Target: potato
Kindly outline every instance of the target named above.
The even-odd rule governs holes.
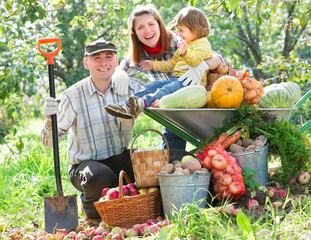
[[[174,171],[174,172],[179,171],[179,172],[183,172],[184,169],[181,167],[177,167]]]
[[[183,168],[183,164],[180,162],[176,163],[174,166],[174,170],[172,171],[176,171],[177,168]]]
[[[206,168],[201,168],[201,171],[204,173],[209,173],[209,170]]]
[[[197,171],[201,169],[201,163],[199,162],[200,161],[194,158],[191,159],[189,159],[183,164],[183,168],[186,169],[186,168],[190,170],[190,173],[195,173],[193,172]]]
[[[238,147],[240,148],[236,149],[235,153],[241,153],[245,151],[245,147]]]
[[[235,143],[234,143],[232,144],[231,144],[229,148],[230,152],[235,153],[237,150],[238,149],[242,147],[240,146]]]
[[[175,175],[184,175],[182,172],[176,171],[172,174]]]
[[[262,135],[258,136],[255,140],[261,140],[263,142],[267,141],[266,140],[266,136]]]
[[[183,169],[182,173],[183,171],[183,174],[188,175],[190,174],[190,170],[188,169]]]
[[[248,147],[248,146],[253,144],[254,140],[252,139],[243,139],[242,144],[243,147]]]
[[[161,172],[164,171],[168,174],[171,174],[172,173],[174,169],[174,165],[170,163],[168,164],[163,167],[162,166]]]
[[[263,142],[260,140],[256,140],[253,142],[253,146],[254,145],[257,147],[262,147],[263,146]]]
[[[255,145],[250,145],[244,150],[247,151],[254,151],[256,147]]]
[[[165,171],[160,171],[159,174],[163,174],[167,175],[168,173]]]
[[[242,146],[242,140],[241,139],[237,139],[239,140],[234,143],[238,145],[241,146]]]
[[[176,163],[181,163],[181,161],[179,160],[175,160],[171,163],[174,165],[178,164]]]

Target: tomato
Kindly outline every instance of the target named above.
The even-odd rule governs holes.
[[[234,195],[240,195],[242,193],[243,189],[242,184],[238,182],[233,182],[229,185],[229,189],[230,193],[232,193]]]
[[[227,165],[227,161],[222,155],[219,154],[215,155],[212,159],[212,167],[215,168],[215,169],[220,171],[224,169]]]

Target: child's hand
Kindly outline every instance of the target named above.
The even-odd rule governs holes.
[[[185,41],[183,41],[179,43],[178,46],[180,56],[184,56],[187,50],[188,45],[187,44]]]
[[[148,71],[153,69],[152,66],[152,61],[150,60],[143,60],[145,61],[141,61],[139,64],[143,71]]]

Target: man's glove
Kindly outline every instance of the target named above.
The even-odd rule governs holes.
[[[209,71],[209,65],[203,60],[198,66],[194,68],[190,68],[186,73],[179,78],[179,81],[181,81],[185,80],[183,84],[183,86],[192,85],[199,85],[204,76],[204,74],[208,69]]]
[[[44,104],[43,109],[43,113],[47,120],[51,121],[51,115],[57,114],[59,111],[58,107],[58,103],[56,99],[51,97],[47,97]]]
[[[116,70],[112,77],[112,81],[114,84],[114,89],[116,93],[120,96],[125,96],[128,94],[129,88],[130,87],[132,87],[130,78],[125,71],[116,69]]]

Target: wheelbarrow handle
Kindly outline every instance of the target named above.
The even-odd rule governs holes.
[[[50,65],[54,65],[54,56],[56,56],[59,52],[61,49],[61,45],[60,38],[56,37],[58,38],[51,38],[39,39],[38,42],[38,49],[40,53],[47,57],[47,64]],[[58,48],[53,52],[48,53],[43,51],[41,48],[41,45],[44,44],[48,44],[50,43],[58,43]]]

